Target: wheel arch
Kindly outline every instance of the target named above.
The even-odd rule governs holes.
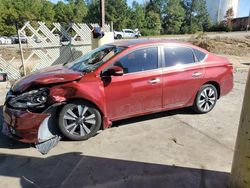
[[[220,87],[219,83],[215,81],[209,81],[202,84],[203,85],[210,84],[214,86],[216,88],[218,96],[217,95],[217,99],[219,99],[221,94]]]
[[[104,114],[102,110],[100,109],[98,105],[97,105],[93,102],[87,99],[83,98],[72,98],[65,101],[66,105],[67,104],[71,102],[80,101],[86,102],[91,104],[92,105],[97,108],[97,109],[100,113],[103,119]]]

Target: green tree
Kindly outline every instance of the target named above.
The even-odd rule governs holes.
[[[61,2],[59,2],[54,6],[54,10],[56,14],[55,15],[55,21],[61,23],[68,23],[72,22],[74,16],[73,11],[71,8],[64,3],[60,1]]]
[[[130,11],[132,12],[128,15],[130,15],[130,20],[128,24],[128,27],[134,29],[138,28],[141,29],[144,27],[145,23],[145,14],[144,7],[142,5],[135,1],[133,1],[132,5],[132,9]]]
[[[52,8],[54,8],[54,4],[48,1],[44,1],[43,4],[42,8],[41,8],[39,16],[39,20],[50,24],[54,21],[55,13],[54,9]]]
[[[0,11],[1,9],[0,20],[0,34],[9,36],[10,35],[16,34],[15,23],[16,25],[17,22],[20,27],[27,21],[37,21],[39,16],[40,11],[42,7],[42,4],[43,0],[1,0],[1,6]]]
[[[146,12],[145,20],[145,24],[144,29],[141,30],[142,34],[145,35],[159,35],[161,31],[161,24],[160,15],[152,11],[151,11],[147,13]]]
[[[88,10],[88,12],[84,20],[84,22],[91,23],[99,23],[100,12],[99,11],[99,0],[89,0],[87,4]]]
[[[194,33],[198,31],[207,31],[210,29],[211,25],[211,23],[209,15],[206,8],[206,0],[184,0],[183,3],[184,8],[186,12],[186,15],[183,27],[184,31],[185,32]]]
[[[87,14],[88,10],[87,6],[84,0],[67,0],[68,2],[67,7],[72,11],[73,15],[73,19],[70,21],[73,22],[79,23],[83,22],[83,21]]]
[[[149,0],[146,4],[145,6],[146,12],[151,12],[149,11],[157,13],[161,16],[163,12],[164,6],[166,2],[166,0]]]
[[[126,2],[126,0],[107,0],[105,1],[106,15],[106,22],[110,23],[112,20],[115,31],[116,30],[120,30],[126,28],[128,24],[129,20],[129,10],[128,6]]]
[[[226,31],[232,31],[232,20],[234,16],[234,14],[233,7],[229,8],[226,12],[225,19],[226,17]]]
[[[165,33],[172,34],[180,33],[180,30],[182,25],[185,18],[185,14],[183,6],[182,8],[181,0],[169,0],[166,6],[165,10],[165,14],[163,22],[163,25]]]
[[[164,9],[166,5],[167,1],[168,0],[149,0],[149,2],[148,0],[144,6],[145,6],[145,13],[147,14],[148,12],[152,12],[157,13],[160,17],[161,24],[163,24],[164,13]]]

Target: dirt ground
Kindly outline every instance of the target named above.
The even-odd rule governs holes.
[[[250,34],[249,36],[245,36],[245,38],[235,38],[223,37],[219,37],[211,38],[204,34],[200,34],[195,37],[191,37],[190,42],[207,50],[214,53],[219,54],[231,55],[243,57],[250,57]]]

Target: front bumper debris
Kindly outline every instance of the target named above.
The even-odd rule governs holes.
[[[44,142],[38,143],[35,145],[37,149],[40,153],[44,155],[46,154],[53,148],[58,144],[61,138],[60,136],[56,136]]]
[[[55,110],[52,109],[43,113],[34,113],[27,110],[18,110],[10,108],[4,106],[3,110],[4,122],[2,132],[9,137],[18,141],[26,143],[34,143],[39,152],[43,154],[47,154],[49,150],[56,146],[60,139],[59,131],[57,130],[56,121],[55,122],[56,117]]]

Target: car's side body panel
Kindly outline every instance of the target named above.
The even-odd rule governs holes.
[[[23,90],[36,86],[37,83],[42,83],[42,87],[46,86],[46,81],[51,81],[49,88],[50,92],[49,94],[50,104],[63,104],[75,100],[85,100],[91,102],[101,112],[103,124],[103,128],[109,127],[113,121],[160,111],[185,107],[193,105],[197,93],[200,87],[206,83],[216,83],[221,97],[231,91],[233,86],[233,74],[232,65],[224,58],[219,57],[192,45],[170,42],[167,44],[161,41],[145,42],[136,43],[136,42],[120,42],[118,46],[126,46],[125,50],[102,65],[94,71],[89,73],[83,74],[69,70],[62,69],[60,70],[52,68],[51,71],[43,71],[37,75],[25,78],[17,88],[17,94],[23,92]],[[111,76],[108,78],[102,77],[102,72],[118,59],[130,52],[140,48],[156,46],[160,49],[164,45],[186,46],[200,50],[207,54],[206,58],[201,62],[179,66],[164,68],[163,54],[161,50],[158,51],[158,69],[144,71],[133,73],[125,74],[121,76]],[[37,141],[37,135],[39,127],[42,121],[50,115],[46,112],[40,113],[35,113],[23,110],[14,110],[5,105],[4,112],[5,125],[12,126],[21,133],[21,141],[33,143]],[[159,81],[152,84],[151,81],[156,79]],[[58,71],[58,75],[54,75],[54,70]],[[29,124],[25,122],[34,122]],[[39,78],[40,82],[35,77]]]
[[[204,76],[204,77],[202,80],[202,85],[208,82],[214,82],[218,84],[219,88],[219,92],[220,96],[226,95],[228,93],[232,90],[233,86],[233,68],[232,64],[230,64],[226,58],[221,57],[210,54],[209,54],[206,60],[202,65],[205,71]]]
[[[201,64],[199,63],[195,63],[195,64],[183,66],[184,67],[175,67],[165,68],[163,71],[163,78],[164,82],[163,89],[163,108],[165,109],[169,109],[178,108],[186,106],[191,106],[193,103],[195,96],[201,85],[201,80],[203,76],[204,78],[204,69],[203,69]],[[197,73],[201,73],[200,74],[199,78],[193,75]]]
[[[162,73],[161,69],[155,69],[157,70],[145,71],[146,72],[128,74],[123,76],[113,77],[110,83],[104,86],[105,98],[105,103],[107,110],[108,116],[112,120],[122,119],[129,116],[150,111],[158,110],[162,108]],[[150,82],[155,79],[157,79],[160,81],[152,85]]]

